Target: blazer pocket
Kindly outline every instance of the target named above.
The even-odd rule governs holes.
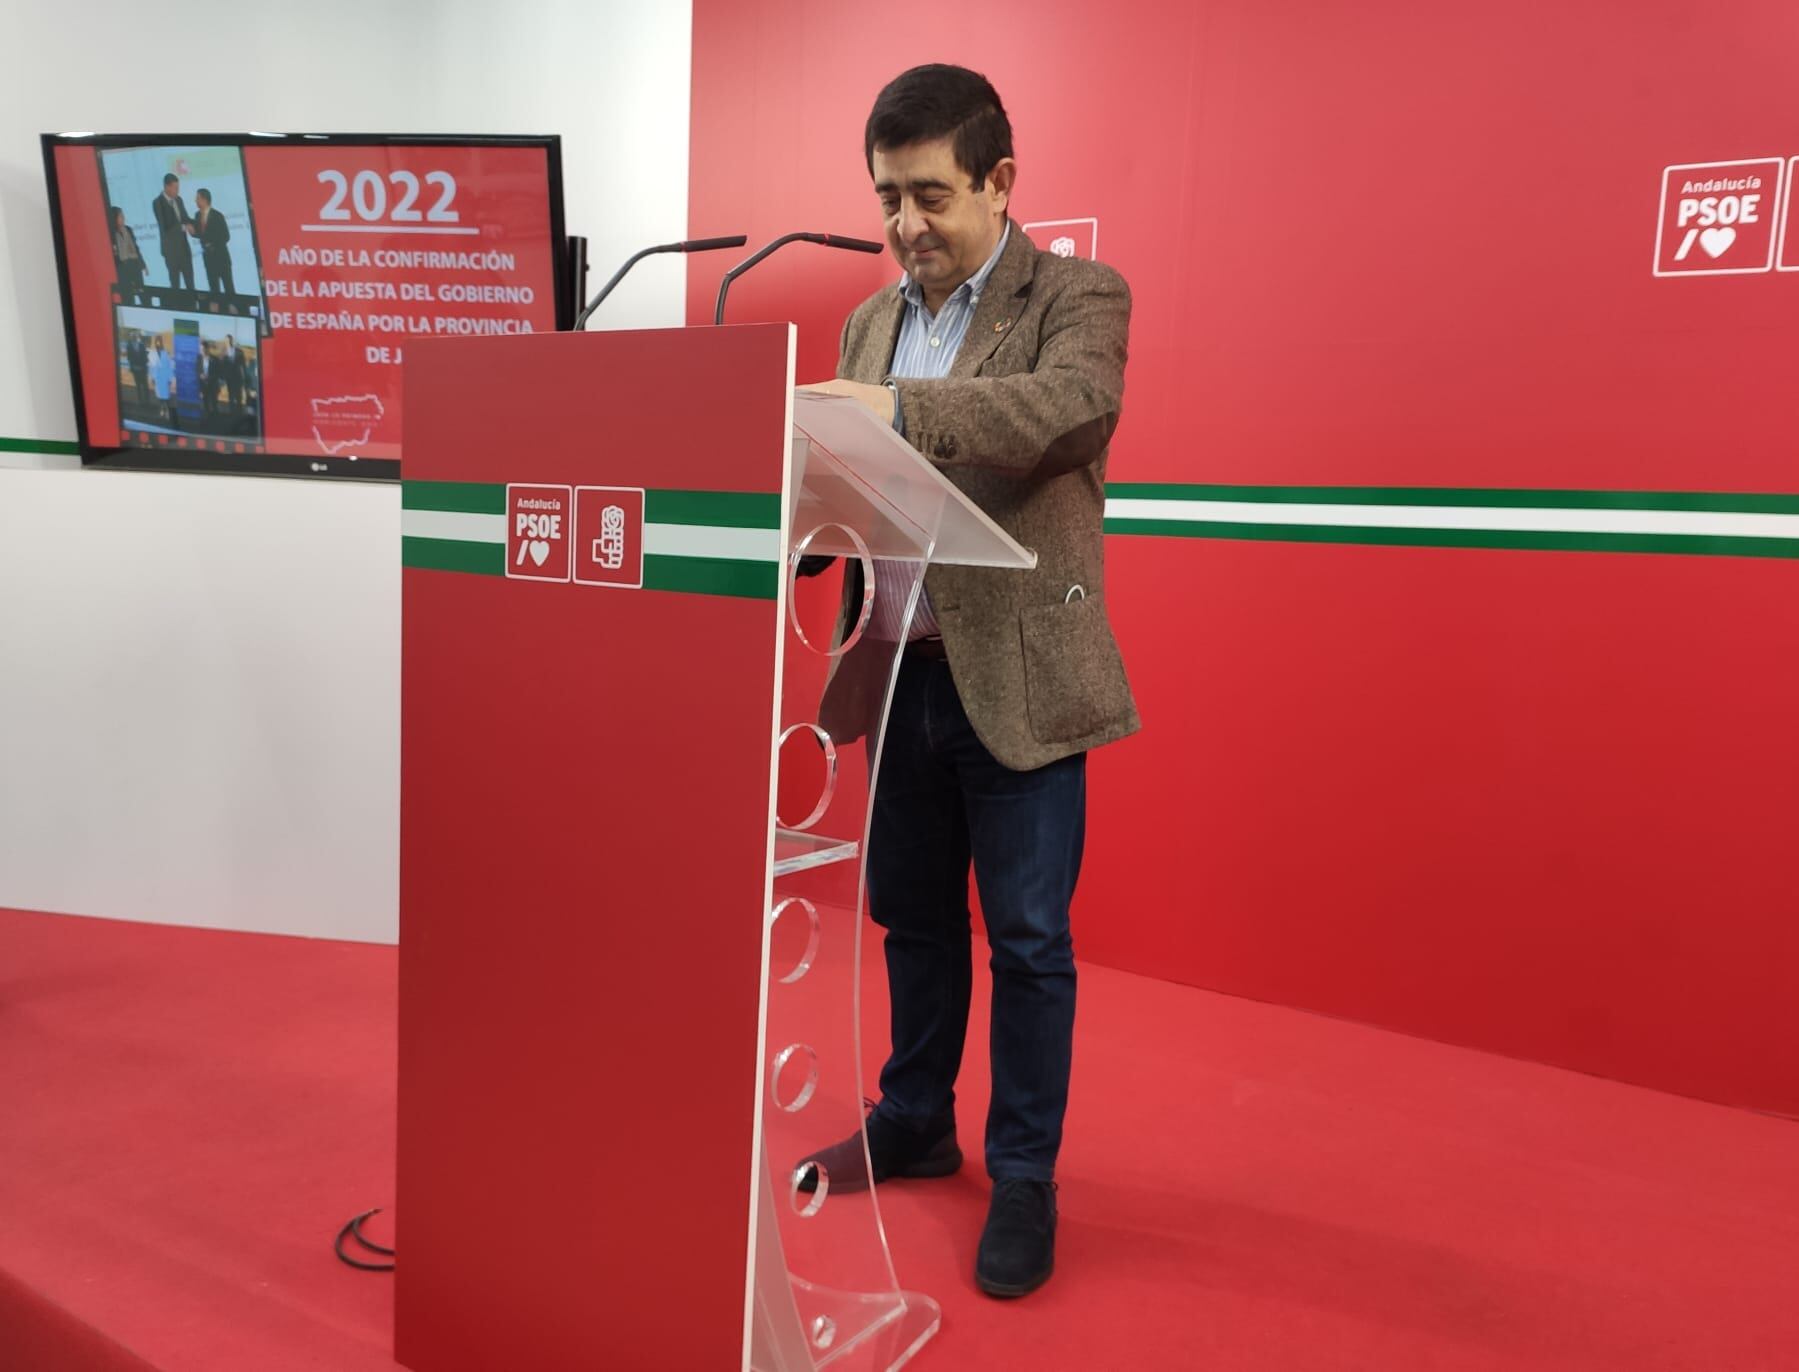
[[[1102,597],[1090,596],[1067,603],[1024,607],[1020,614],[1027,710],[1034,736],[1042,743],[1067,742],[1097,733],[1113,721],[1124,676],[1122,661],[1106,617]]]

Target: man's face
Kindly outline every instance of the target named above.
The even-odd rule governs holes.
[[[179,181],[170,181],[165,183],[164,188],[164,193],[166,197],[173,199],[177,197],[179,190]]]
[[[210,209],[211,201],[209,197],[202,194],[196,196],[196,206],[200,211],[204,212]]]
[[[984,265],[1003,231],[1015,166],[1010,158],[998,164],[980,189],[971,189],[969,174],[957,165],[951,139],[946,138],[892,148],[876,147],[873,154],[873,178],[882,208],[886,238],[896,260],[920,286],[933,310]]]

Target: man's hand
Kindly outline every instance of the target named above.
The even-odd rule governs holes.
[[[852,398],[869,410],[885,423],[892,423],[895,414],[896,398],[894,392],[884,385],[862,383],[840,379],[825,382],[799,386],[798,390],[845,396]]]

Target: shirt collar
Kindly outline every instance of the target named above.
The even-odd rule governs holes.
[[[988,280],[995,269],[1009,239],[1010,228],[1008,224],[994,250],[979,270],[952,293],[949,301],[966,292],[971,303],[977,303]],[[923,291],[908,274],[902,274],[897,289],[909,304],[922,307],[924,300]]]

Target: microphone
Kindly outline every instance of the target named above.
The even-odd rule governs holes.
[[[702,252],[743,246],[748,241],[745,234],[668,243],[643,249],[629,258],[579,314],[573,326],[574,331],[581,331],[590,317],[636,263],[647,255],[669,252]]]
[[[878,254],[885,251],[884,244],[835,234],[811,233],[790,233],[774,240],[754,254],[729,270],[722,279],[715,308],[715,325],[722,325],[728,288],[735,279],[778,249],[792,242],[803,241],[846,250]]]

